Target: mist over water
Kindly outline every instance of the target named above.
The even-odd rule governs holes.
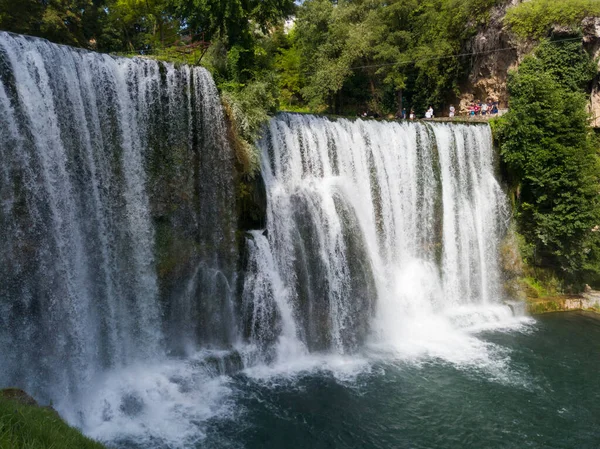
[[[145,424],[138,415],[179,410],[184,388],[199,376],[210,377],[205,367],[193,361],[201,348],[227,348],[239,337],[233,309],[236,257],[233,153],[227,142],[220,98],[210,74],[203,68],[180,67],[145,59],[124,59],[56,45],[40,39],[0,32],[0,325],[0,386],[19,386],[45,404],[50,402],[71,422],[102,438],[101,430],[121,425],[115,432],[138,436],[155,423],[150,417]],[[167,257],[174,246],[180,259],[189,259],[187,266]],[[177,432],[177,427],[156,426],[157,433]],[[186,361],[167,360],[169,354],[191,357]],[[189,416],[204,416],[200,410]]]
[[[367,447],[437,447],[417,440],[436,395],[445,384],[449,389],[434,427],[455,421],[451,405],[469,388],[497,397],[499,391],[545,391],[544,377],[528,364],[532,354],[519,351],[539,331],[532,319],[516,316],[504,302],[498,250],[510,221],[506,198],[497,181],[489,126],[429,123],[406,123],[337,119],[282,113],[271,119],[258,146],[267,197],[266,228],[243,233],[237,226],[235,156],[229,142],[217,87],[206,70],[142,59],[125,59],[55,45],[43,40],[0,32],[0,387],[20,386],[91,436],[119,448],[286,447],[277,431],[266,437],[261,426],[289,429],[302,447],[317,447],[320,440],[345,448],[360,440]],[[343,410],[327,436],[320,417],[330,404]],[[378,407],[391,407],[408,426],[397,430],[387,414],[379,420]],[[365,427],[353,414],[364,406],[368,412]],[[360,402],[366,393],[374,402]],[[415,402],[406,410],[404,400]]]

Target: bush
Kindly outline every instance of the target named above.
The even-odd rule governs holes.
[[[599,183],[600,171],[597,155],[597,142],[589,123],[586,96],[580,87],[590,76],[591,59],[581,48],[581,44],[544,42],[533,55],[526,57],[518,70],[509,75],[510,110],[495,126],[502,156],[514,188],[519,192],[516,209],[519,232],[534,249],[531,261],[534,265],[551,268],[560,278],[579,283],[583,275],[599,271],[597,252],[597,232],[592,232],[600,221]]]
[[[539,38],[547,36],[553,25],[578,27],[584,17],[596,17],[600,16],[600,2],[597,0],[532,0],[530,1],[521,3],[508,10],[504,20],[511,28],[515,33],[524,38],[528,37]]]
[[[233,134],[232,138],[238,159],[245,174],[253,175],[259,168],[260,158],[254,143],[260,138],[263,128],[270,118],[268,114],[276,109],[277,104],[276,93],[273,89],[274,84],[266,81],[255,81],[237,89],[230,89],[224,88],[222,92],[222,99],[227,116],[233,129]]]

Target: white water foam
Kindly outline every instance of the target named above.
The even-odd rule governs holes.
[[[479,333],[492,330],[521,331],[529,326],[530,319],[513,315],[501,287],[498,246],[507,231],[508,213],[506,198],[494,175],[494,155],[488,126],[392,123],[338,120],[284,113],[271,121],[267,135],[261,143],[263,172],[268,196],[267,231],[254,233],[248,244],[251,255],[269,263],[255,263],[250,270],[251,287],[245,291],[245,303],[256,306],[252,318],[253,340],[262,328],[273,332],[273,317],[280,316],[279,331],[289,346],[300,350],[278,352],[272,364],[247,370],[252,377],[294,376],[302,372],[325,370],[342,375],[358,372],[380,358],[421,363],[435,360],[462,368],[487,370],[492,378],[507,378],[507,351],[480,338]],[[362,337],[366,337],[366,351],[353,345]],[[369,322],[368,333],[359,325]]]
[[[225,375],[217,375],[203,362],[213,354],[204,352],[185,360],[163,360],[152,363],[136,364],[125,368],[112,370],[98,376],[74,403],[56,404],[57,410],[70,422],[81,428],[86,435],[106,443],[144,448],[188,448],[205,439],[205,423],[210,419],[231,417],[234,409],[231,399],[232,390],[229,386],[230,378]]]
[[[0,267],[3,279],[12,279],[9,295],[19,307],[10,308],[11,301],[0,303],[0,339],[11,352],[1,354],[0,380],[18,383],[35,394],[49,398],[67,419],[93,437],[116,444],[125,440],[141,447],[190,447],[203,438],[206,420],[232,413],[230,378],[209,367],[207,360],[224,355],[201,353],[184,360],[167,358],[154,254],[155,232],[150,210],[145,162],[154,109],[168,108],[169,124],[182,129],[170,136],[193,153],[193,127],[204,144],[219,149],[226,133],[216,88],[205,69],[175,68],[148,60],[127,60],[56,46],[45,41],[0,33],[0,50],[10,81],[0,87],[1,124],[2,186],[13,186],[13,170],[25,179],[29,219],[23,220],[16,191],[7,187],[1,209],[8,220]],[[495,380],[510,377],[506,350],[478,337],[483,330],[521,329],[527,322],[510,314],[499,287],[498,246],[506,227],[507,211],[504,195],[495,179],[490,130],[485,126],[407,124],[340,120],[284,114],[272,120],[262,147],[262,164],[268,195],[268,235],[256,231],[248,242],[252,270],[243,289],[250,345],[242,349],[247,360],[265,362],[244,370],[248,376],[267,381],[326,371],[345,382],[369,370],[382,359],[414,363],[449,363],[462,369],[482,370]],[[218,176],[233,165],[231,151],[200,151],[202,174],[198,231],[206,243],[232,240],[233,226],[222,226],[224,215],[233,223],[233,184]],[[211,278],[198,269],[180,302],[172,304],[172,323],[180,344],[192,354],[199,333],[211,333],[210,343],[235,342],[238,337],[232,297],[216,305],[226,316],[209,326],[200,324],[199,291],[206,290],[207,303],[217,299],[219,287],[195,286]],[[189,181],[190,197],[197,191],[191,176],[181,176]],[[35,316],[18,312],[40,309]],[[36,257],[28,256],[35,241]]]

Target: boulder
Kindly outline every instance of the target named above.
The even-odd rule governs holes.
[[[37,402],[30,396],[22,390],[17,388],[8,388],[6,389],[0,390],[0,397],[9,400],[25,405],[32,406],[38,406]]]

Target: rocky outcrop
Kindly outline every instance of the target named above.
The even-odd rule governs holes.
[[[500,264],[502,276],[504,292],[507,298],[521,301],[525,300],[527,295],[521,280],[523,275],[524,265],[514,229],[510,229],[500,245]]]
[[[499,108],[507,107],[508,96],[506,87],[508,72],[519,64],[522,59],[532,48],[534,44],[520,42],[504,25],[503,20],[508,8],[517,4],[520,0],[508,0],[493,8],[487,25],[480,29],[467,47],[467,53],[474,53],[472,67],[467,81],[461,89],[462,94],[459,99],[459,111],[466,112],[470,103],[476,100],[486,101],[490,100],[499,102]]]
[[[598,63],[599,64],[598,68],[600,73],[600,18],[587,18],[582,21],[582,29],[584,36],[583,41],[587,50]],[[592,118],[592,126],[597,128],[600,127],[600,76],[597,76],[593,84],[590,102],[590,111]]]
[[[24,405],[33,406],[38,406],[37,402],[23,390],[16,388],[8,388],[0,390],[0,398],[8,400],[19,403]]]
[[[596,308],[600,309],[600,291],[592,290],[589,285],[586,285],[585,289],[581,296],[582,296],[582,302],[583,308]]]
[[[504,23],[504,18],[508,9],[522,0],[506,0],[491,10],[489,21],[486,26],[481,28],[466,48],[465,53],[473,53],[472,67],[466,82],[461,87],[461,94],[458,100],[460,113],[466,113],[468,107],[473,101],[478,100],[484,101],[488,100],[497,101],[501,109],[508,106],[507,80],[509,71],[517,67],[525,56],[531,52],[537,45],[537,41],[524,41],[513,34]],[[551,34],[555,37],[568,37],[582,33],[584,47],[594,59],[598,61],[600,73],[600,18],[588,17],[583,20],[577,30],[571,27],[559,26],[554,27]],[[600,74],[591,87],[590,108],[593,127],[600,127]]]
[[[581,295],[563,296],[544,298],[538,300],[528,301],[528,311],[533,314],[562,311],[587,310],[600,312],[600,291],[592,290],[587,284],[584,291]]]

